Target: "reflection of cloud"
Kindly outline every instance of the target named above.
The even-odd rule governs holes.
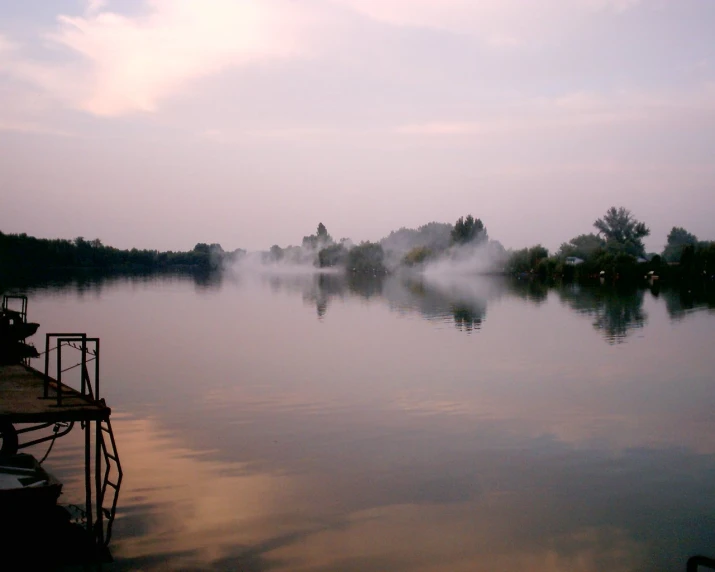
[[[115,423],[125,475],[121,493],[119,515],[115,525],[116,544],[115,557],[133,559],[159,553],[174,563],[173,568],[195,564],[192,560],[217,559],[236,549],[236,545],[251,545],[278,531],[296,531],[296,523],[282,515],[282,505],[292,495],[289,479],[276,475],[252,473],[245,464],[212,461],[203,453],[182,448],[176,439],[161,432],[151,420],[124,420]],[[144,531],[141,535],[127,536],[122,523],[124,515],[142,514]]]
[[[604,570],[621,571],[633,570],[632,563],[645,556],[647,549],[622,531],[614,528],[586,528],[561,534],[545,546],[523,545],[513,535],[513,529],[524,523],[524,517],[508,500],[498,504],[506,512],[499,514],[494,508],[471,504],[447,507],[436,505],[398,505],[354,513],[344,529],[324,531],[306,539],[300,551],[311,553],[311,561],[291,568],[296,571],[319,570],[418,570],[426,572],[495,572],[517,570],[560,572],[595,572]],[[295,546],[289,546],[277,551],[277,556],[288,561],[298,561]]]
[[[677,506],[700,527],[682,523],[682,534],[696,550],[706,537],[712,502],[705,497],[713,468],[709,460],[682,450],[630,450],[616,455],[600,450],[572,448],[546,438],[513,438],[482,425],[472,436],[453,442],[455,433],[444,434],[428,419],[411,423],[409,433],[395,428],[374,440],[364,422],[325,449],[326,441],[305,447],[299,459],[304,471],[296,472],[291,465],[299,458],[286,448],[272,469],[260,463],[215,460],[215,456],[241,455],[225,437],[217,442],[222,451],[201,451],[183,446],[178,432],[169,434],[152,421],[117,417],[115,424],[125,476],[112,550],[118,563],[150,570],[176,569],[381,570],[438,572],[456,570],[629,570],[645,556],[661,565],[683,548],[679,542],[663,536],[674,524],[667,507]],[[683,486],[664,489],[663,484],[676,481]],[[254,425],[241,430],[259,437]],[[81,447],[76,447],[77,466],[81,466]],[[72,484],[79,492],[80,480]]]

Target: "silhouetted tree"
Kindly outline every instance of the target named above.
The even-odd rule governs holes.
[[[270,257],[272,261],[276,262],[282,260],[284,255],[283,250],[280,246],[276,245],[273,245],[270,249]]]
[[[485,242],[488,238],[486,230],[480,218],[475,220],[471,214],[466,217],[460,217],[455,224],[451,234],[451,239],[454,244],[464,244],[472,242],[481,243]]]
[[[507,259],[505,270],[508,272],[517,274],[522,273],[535,271],[542,260],[547,260],[549,253],[547,249],[541,245],[537,245],[532,247],[511,252]]]
[[[363,242],[349,251],[346,262],[347,269],[353,272],[364,273],[385,273],[386,271],[384,264],[384,251],[379,243]]]
[[[321,268],[338,266],[344,264],[347,258],[348,250],[341,244],[334,244],[320,250],[318,257],[318,263]]]
[[[681,227],[673,227],[667,237],[667,244],[662,254],[663,258],[668,262],[679,262],[684,248],[687,246],[695,246],[698,242],[697,237]]]
[[[303,248],[314,250],[317,250],[333,244],[333,240],[324,224],[322,222],[318,225],[316,234],[303,237],[302,244]]]
[[[593,225],[605,239],[607,248],[615,252],[622,252],[636,257],[645,255],[645,250],[642,239],[651,233],[645,224],[635,219],[630,211],[622,207],[611,207],[602,218],[596,220]]]
[[[57,239],[40,239],[23,234],[17,235],[0,233],[0,272],[12,272],[28,270],[70,269],[75,268],[116,269],[137,268],[148,269],[172,266],[186,266],[207,268],[220,266],[226,255],[219,244],[198,243],[192,251],[180,252],[133,249],[123,250],[103,245],[99,239],[88,241],[81,236],[73,240]]]
[[[579,235],[573,238],[567,243],[562,243],[558,255],[563,258],[574,256],[586,260],[606,245],[605,240],[592,233]]]

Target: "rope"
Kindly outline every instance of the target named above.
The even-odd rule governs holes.
[[[82,351],[82,347],[79,345],[75,343],[70,342],[66,342],[67,345],[71,347],[80,351]],[[85,352],[91,355],[96,355],[96,350],[92,350],[86,347]]]
[[[70,370],[82,365],[82,362],[80,362],[76,364],[67,368],[61,370],[61,373],[63,373]],[[96,359],[96,357],[94,357],[85,361],[85,364],[90,362]]]
[[[41,352],[37,357],[39,357],[47,353],[49,353],[57,349],[63,345],[69,346],[80,351],[82,350],[81,346],[74,344],[70,342],[64,342],[46,351]],[[86,351],[88,354],[96,356],[96,350],[91,350],[87,347]]]
[[[60,424],[56,423],[54,428],[53,430],[55,434],[51,440],[47,451],[43,457],[39,462],[40,465],[42,465],[49,455],[57,438],[57,432],[58,434],[60,428]]]
[[[47,353],[49,353],[57,349],[63,344],[60,344],[60,345],[40,353],[39,354],[37,357],[39,357]]]

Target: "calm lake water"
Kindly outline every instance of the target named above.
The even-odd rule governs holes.
[[[287,274],[213,277],[160,276],[69,283],[28,289],[30,320],[42,322],[35,343],[42,345],[45,331],[84,331],[102,339],[102,391],[113,410],[113,424],[125,473],[111,546],[114,562],[103,570],[376,571],[683,571],[688,556],[715,553],[715,310],[689,292],[566,287],[552,289],[494,278],[346,280],[337,275]],[[81,433],[76,431],[58,442],[45,465],[66,483],[63,503],[83,503]]]

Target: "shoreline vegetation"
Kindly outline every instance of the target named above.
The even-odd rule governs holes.
[[[216,271],[249,259],[264,265],[311,265],[321,268],[344,269],[347,273],[382,275],[390,273],[431,271],[459,275],[489,274],[510,275],[523,279],[572,282],[606,281],[626,283],[660,281],[670,283],[702,281],[715,283],[715,241],[701,241],[682,227],[672,227],[662,253],[646,253],[642,239],[650,234],[648,227],[625,208],[612,207],[593,224],[596,233],[581,234],[564,243],[553,254],[541,245],[515,250],[506,250],[499,241],[490,239],[483,221],[472,216],[461,217],[453,224],[432,222],[415,229],[400,228],[378,242],[363,242],[356,245],[348,237],[335,242],[322,222],[314,234],[304,237],[300,246],[272,246],[268,251],[250,254],[241,249],[226,252],[220,244],[199,243],[191,251],[123,250],[104,245],[99,239],[41,239],[22,234],[0,234],[0,273],[7,275],[36,274],[40,272],[91,270],[114,272],[151,271],[177,269]]]

